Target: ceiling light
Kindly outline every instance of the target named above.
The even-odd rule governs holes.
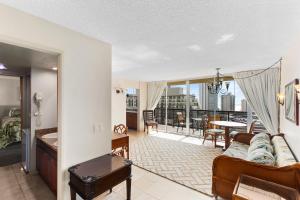
[[[57,67],[53,67],[52,70],[57,71],[59,69]]]
[[[0,64],[0,70],[6,70],[7,69],[5,65],[1,63]]]

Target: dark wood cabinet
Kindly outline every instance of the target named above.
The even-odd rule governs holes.
[[[126,124],[129,129],[137,130],[137,112],[126,112]]]
[[[46,183],[48,185],[52,192],[56,194],[57,190],[57,152],[42,141],[39,139],[37,139],[36,154],[36,167],[41,177]]]

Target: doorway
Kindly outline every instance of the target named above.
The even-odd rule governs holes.
[[[22,156],[22,132],[21,134],[22,126],[22,97],[21,78],[17,76],[8,76],[0,75],[0,128],[0,167],[9,165],[21,162]]]
[[[126,126],[129,128],[127,129],[136,130],[138,129],[138,114],[139,96],[139,89],[133,88],[127,88],[126,93]]]

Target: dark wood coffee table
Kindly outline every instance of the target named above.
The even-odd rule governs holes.
[[[129,160],[122,157],[109,154],[103,156],[84,162],[69,168],[70,177],[70,181],[69,183],[71,191],[71,200],[76,200],[76,193],[81,196],[85,200],[90,200],[109,190],[120,183],[126,180],[127,190],[127,200],[130,200],[131,196],[131,168],[132,162]]]

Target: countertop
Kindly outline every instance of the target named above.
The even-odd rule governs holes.
[[[57,142],[57,138],[42,138],[43,135],[46,135],[44,134],[38,134],[37,133],[36,138],[44,143],[49,147],[55,151],[57,152],[57,146],[53,144],[56,142]]]

